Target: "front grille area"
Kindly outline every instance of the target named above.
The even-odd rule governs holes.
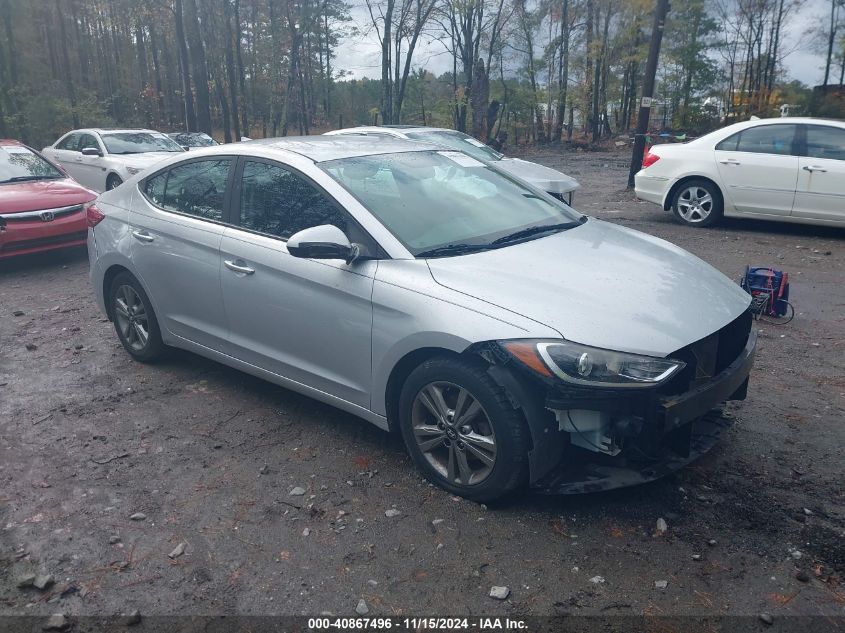
[[[83,211],[84,205],[80,204],[66,207],[28,211],[22,212],[0,214],[0,220],[4,220],[7,222],[14,222],[25,221],[29,222],[42,220],[41,214],[47,212],[52,213],[53,219],[55,219]]]
[[[685,362],[686,366],[661,389],[662,393],[667,395],[682,393],[708,380],[728,367],[742,352],[748,340],[751,328],[752,318],[750,311],[745,311],[737,318],[716,332],[669,355],[670,358],[677,358]]]

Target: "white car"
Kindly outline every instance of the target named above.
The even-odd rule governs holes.
[[[63,167],[71,177],[84,186],[97,192],[113,189],[126,180],[174,153],[185,151],[179,144],[164,134],[152,130],[140,129],[81,129],[68,132],[52,145],[43,149],[43,154]]]
[[[722,217],[752,217],[771,220],[824,225],[845,225],[845,122],[810,118],[774,118],[737,123],[683,144],[653,146],[643,160],[643,167],[634,178],[637,198],[661,205],[666,210],[671,210],[678,221],[689,226],[700,227],[712,225]]]
[[[515,158],[509,158],[471,136],[455,130],[422,126],[400,125],[388,125],[386,126],[362,126],[331,131],[325,135],[360,135],[398,138],[432,143],[461,151],[486,164],[491,164],[502,171],[547,192],[556,198],[571,205],[574,191],[581,187],[575,179],[561,172],[539,164]]]

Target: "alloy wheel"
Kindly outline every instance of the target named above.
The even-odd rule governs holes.
[[[677,209],[680,216],[686,221],[692,223],[698,223],[707,219],[713,210],[714,201],[712,195],[705,189],[699,186],[691,186],[684,190],[678,198],[677,205]]]
[[[149,339],[149,322],[145,307],[141,298],[132,286],[125,284],[118,287],[114,300],[114,315],[121,334],[129,346],[134,350],[140,352],[146,347]]]
[[[468,486],[479,484],[489,476],[496,462],[497,448],[495,435],[487,414],[481,404],[468,390],[455,384],[443,381],[426,384],[415,396],[411,412],[411,424],[414,438],[423,456],[438,473],[453,483]]]

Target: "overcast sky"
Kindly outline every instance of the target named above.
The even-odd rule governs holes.
[[[789,79],[798,79],[810,86],[820,84],[823,78],[824,56],[818,49],[824,49],[824,37],[807,33],[815,26],[826,23],[830,0],[804,0],[802,8],[790,16],[784,36],[783,52],[790,51],[783,62]],[[337,68],[345,70],[354,78],[380,78],[380,49],[376,35],[372,32],[370,19],[365,7],[356,7],[352,12],[353,18],[365,35],[343,40],[339,47],[335,63]],[[425,41],[419,46],[414,58],[413,67],[418,68],[423,67],[436,75],[451,69],[451,56],[445,52],[443,45],[436,41]]]

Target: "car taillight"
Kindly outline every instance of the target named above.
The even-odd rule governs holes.
[[[88,226],[92,228],[94,227],[106,217],[92,202],[86,206],[87,222]]]
[[[642,164],[642,169],[649,167],[657,162],[660,158],[658,155],[651,152],[647,152],[643,159]]]

